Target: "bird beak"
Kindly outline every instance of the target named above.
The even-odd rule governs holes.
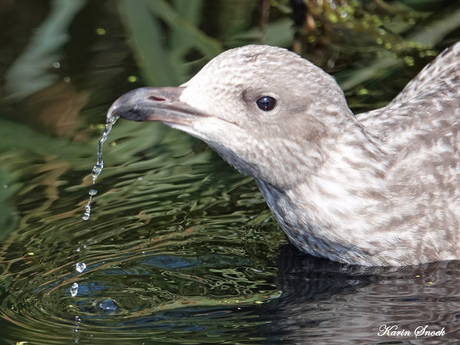
[[[201,113],[185,103],[180,101],[180,97],[185,87],[164,87],[160,88],[148,87],[133,90],[125,94],[115,101],[108,111],[107,118],[115,116],[134,121],[160,121],[166,124],[181,125],[191,127],[201,118],[209,116]]]

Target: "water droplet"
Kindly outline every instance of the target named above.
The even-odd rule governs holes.
[[[98,143],[97,154],[97,160],[96,164],[93,168],[91,173],[93,181],[93,184],[95,184],[98,177],[103,170],[104,166],[102,155],[102,151],[103,145],[107,138],[113,126],[117,122],[118,117],[114,116],[110,116],[107,120],[105,127],[101,135]],[[85,208],[85,212],[82,219],[86,221],[90,218],[91,210],[91,206],[92,197],[98,193],[95,189],[91,189],[89,192],[90,197],[88,202]]]
[[[100,161],[99,163],[94,166],[91,174],[93,179],[93,183],[94,185],[103,168],[104,167],[103,162],[104,161]]]
[[[8,188],[8,185],[6,184],[4,185],[3,186],[4,189]]]
[[[82,273],[86,268],[86,264],[84,263],[77,263],[76,266],[76,271],[80,273]]]
[[[74,343],[79,343],[79,336],[78,332],[80,325],[81,321],[82,321],[80,317],[79,316],[75,316],[75,326],[72,330],[72,331],[75,335],[75,338],[73,340]]]
[[[58,68],[60,68],[60,63],[58,62],[54,62],[53,65],[53,67],[57,69]]]
[[[70,289],[71,296],[74,297],[78,294],[78,283],[73,283]]]

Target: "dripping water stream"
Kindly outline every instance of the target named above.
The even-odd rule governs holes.
[[[91,173],[93,181],[93,185],[94,185],[104,166],[103,157],[102,153],[103,145],[107,139],[110,132],[113,126],[119,117],[113,116],[107,119],[105,127],[101,135],[98,143],[97,156],[97,160],[96,164],[93,168]],[[91,213],[91,204],[93,196],[97,195],[97,190],[93,189],[90,189],[89,194],[89,199],[87,204],[85,207],[85,212],[82,218],[84,221],[89,220]]]
[[[102,153],[103,145],[107,139],[110,132],[113,126],[117,122],[118,117],[112,116],[107,119],[105,127],[100,137],[98,142],[97,155],[97,160],[96,164],[93,168],[91,173],[94,185],[104,166]],[[89,189],[89,198],[88,202],[85,207],[85,211],[82,217],[82,219],[86,221],[89,220],[91,213],[91,204],[93,197],[97,194],[97,190],[93,189]],[[75,281],[70,288],[70,293],[72,297],[77,297],[79,285]],[[76,264],[76,272],[81,273],[86,269],[86,265],[83,261]],[[79,316],[75,316],[76,320],[79,319]],[[81,251],[79,247],[77,251]]]

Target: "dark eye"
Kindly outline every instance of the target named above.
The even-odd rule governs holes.
[[[257,105],[259,108],[260,109],[264,111],[269,111],[273,110],[276,105],[276,100],[273,98],[268,96],[264,96],[257,100]]]

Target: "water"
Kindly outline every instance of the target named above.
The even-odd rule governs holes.
[[[83,216],[82,217],[83,220],[89,220],[91,213],[91,204],[93,196],[97,194],[97,190],[93,189],[90,189],[89,194],[90,196],[88,202],[85,207],[85,211]]]
[[[113,126],[119,118],[115,116],[107,118],[106,122],[105,127],[100,137],[98,142],[97,153],[97,160],[96,164],[93,168],[91,173],[93,184],[95,184],[97,179],[101,173],[104,167],[103,156],[103,146],[109,135],[111,131]],[[93,189],[90,189],[89,194],[90,195],[89,200],[85,207],[85,211],[82,219],[86,221],[89,220],[91,213],[91,204],[93,196],[97,195],[97,190]]]
[[[76,266],[76,270],[78,273],[82,273],[86,268],[86,264],[84,263],[77,263]]]
[[[0,326],[3,339],[9,343],[24,341],[47,344],[58,334],[62,343],[78,339],[79,343],[94,343],[125,342],[133,338],[132,343],[162,341],[164,324],[176,324],[177,336],[170,336],[178,344],[187,332],[197,332],[205,336],[210,326],[216,335],[223,331],[222,339],[242,339],[244,335],[231,329],[250,323],[256,327],[259,323],[251,311],[244,316],[245,308],[260,305],[280,294],[274,283],[276,249],[284,240],[284,235],[279,231],[253,181],[235,172],[209,150],[194,150],[194,143],[181,133],[171,130],[159,144],[152,147],[140,157],[119,168],[106,167],[105,174],[98,179],[97,210],[91,217],[91,223],[82,221],[79,216],[82,206],[82,195],[87,193],[87,185],[72,189],[86,171],[69,171],[59,177],[60,181],[71,181],[58,190],[59,198],[52,202],[54,194],[44,189],[36,189],[33,196],[41,199],[40,203],[30,203],[30,194],[24,193],[14,201],[19,205],[28,205],[21,216],[25,221],[14,237],[3,242],[0,251],[0,278],[3,290],[0,294]],[[132,124],[124,121],[115,134],[124,137],[132,131]],[[31,182],[51,176],[56,172],[52,170],[29,177]],[[109,146],[104,155],[109,155],[115,150],[125,149],[122,141],[116,146]],[[164,144],[176,142],[174,151]],[[214,177],[207,172],[210,168],[217,169]],[[43,203],[50,205],[43,211]],[[153,133],[157,125],[148,130]]]
[[[91,173],[93,185],[95,184],[97,179],[101,173],[104,167],[103,156],[103,146],[107,139],[110,133],[113,126],[117,122],[118,117],[113,116],[107,118],[106,122],[105,127],[100,137],[98,142],[97,153],[97,160],[96,164],[93,168]],[[89,198],[88,202],[85,207],[85,211],[82,217],[82,219],[86,221],[89,220],[91,213],[91,204],[93,197],[97,194],[97,190],[93,189],[89,189]],[[73,283],[70,289],[71,296],[74,297],[78,294],[78,283]],[[86,268],[86,263],[76,263],[76,271],[81,274]],[[77,252],[79,252],[81,248],[77,248]]]
[[[73,283],[70,289],[70,293],[72,297],[73,297],[77,296],[78,292],[78,285],[79,287],[78,283]]]
[[[103,146],[109,135],[111,131],[113,126],[116,122],[118,119],[118,117],[114,116],[107,118],[105,127],[101,135],[98,143],[97,152],[97,160],[96,164],[93,168],[91,175],[93,180],[93,184],[95,184],[97,179],[101,172],[104,166],[103,157]]]

